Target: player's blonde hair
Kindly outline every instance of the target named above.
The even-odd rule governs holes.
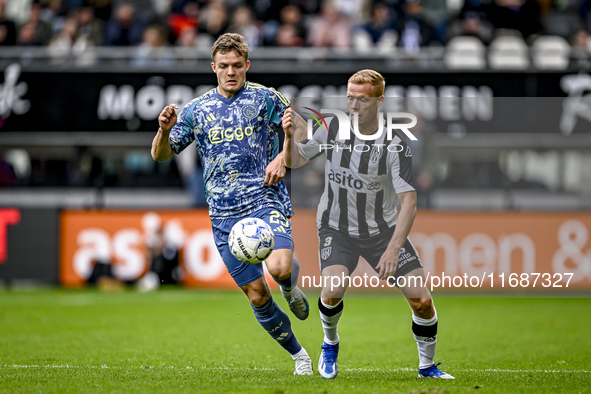
[[[249,50],[248,44],[242,35],[235,33],[226,33],[219,37],[215,42],[212,47],[212,51],[211,56],[213,61],[215,61],[215,55],[219,52],[223,54],[231,51],[235,51],[241,56],[248,60]]]
[[[350,77],[347,84],[353,83],[354,84],[363,84],[367,83],[371,84],[374,88],[374,92],[376,97],[380,97],[384,94],[385,86],[385,80],[383,76],[378,72],[373,70],[368,69],[364,69],[357,72]]]

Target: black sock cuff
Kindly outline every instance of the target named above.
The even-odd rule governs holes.
[[[437,330],[438,322],[430,326],[424,326],[420,325],[413,321],[412,325],[412,329],[413,333],[417,336],[426,337],[432,337],[436,336],[437,332]]]
[[[318,306],[319,310],[323,315],[328,316],[334,316],[341,312],[343,312],[342,311],[344,307],[344,300],[340,300],[342,301],[335,307],[331,309],[329,308],[328,308],[322,304],[321,298],[319,298],[318,301]]]

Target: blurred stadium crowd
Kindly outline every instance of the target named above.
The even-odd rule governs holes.
[[[262,47],[312,47],[365,50],[372,48],[387,50],[397,47],[408,53],[418,52],[422,47],[445,46],[456,36],[474,36],[482,45],[488,45],[498,36],[518,37],[527,45],[532,45],[539,36],[553,36],[572,47],[587,50],[589,30],[591,26],[590,1],[585,0],[327,0],[27,0],[0,0],[0,46],[46,46],[57,50],[83,50],[89,47],[104,46],[155,48],[179,47],[208,49],[217,37],[226,32],[236,32],[245,36],[251,48]]]
[[[461,70],[502,69],[502,73],[475,73],[484,87],[494,83],[502,97],[506,85],[516,85],[516,79],[506,79],[505,70],[526,70],[532,74],[518,76],[525,86],[534,87],[533,97],[542,86],[535,81],[539,69],[583,72],[591,68],[591,47],[588,33],[591,29],[591,0],[183,0],[0,0],[0,65],[20,64],[29,79],[50,70],[57,81],[72,70],[68,66],[87,66],[86,81],[96,80],[95,71],[123,75],[122,80],[112,85],[141,88],[145,82],[142,75],[130,82],[137,67],[152,67],[149,71],[209,72],[210,46],[221,33],[237,32],[246,37],[258,66],[265,64],[264,72],[315,70],[319,63],[334,56],[341,71],[371,67],[393,73],[421,70],[435,73],[412,84],[463,85],[476,83],[449,81],[449,76],[463,73],[439,73],[443,68]],[[154,132],[114,133],[138,130],[128,125],[140,119],[134,117],[120,130],[107,127],[115,139],[100,131],[73,133],[30,128],[31,134],[15,132],[0,119],[0,128],[5,138],[0,143],[0,194],[6,194],[0,205],[19,203],[19,194],[10,194],[10,188],[96,188],[98,196],[113,189],[166,187],[193,190],[192,205],[203,205],[201,188],[198,158],[154,163],[147,148]],[[465,190],[499,191],[494,207],[513,207],[506,191],[521,190],[573,193],[572,207],[580,207],[579,195],[591,195],[582,171],[565,170],[588,163],[588,140],[571,138],[567,140],[537,138],[533,132],[520,137],[521,148],[512,146],[515,137],[506,141],[492,133],[478,133],[469,141],[427,120],[418,128],[420,144],[412,147],[422,208],[464,204],[456,195],[465,196]],[[293,188],[294,200],[312,207],[323,189],[322,162],[307,165],[306,170],[287,174],[287,182],[306,186]],[[437,63],[420,63],[425,52],[437,53]],[[56,56],[65,59],[72,55],[83,62],[54,62]],[[436,191],[462,191],[437,200]],[[126,61],[119,63],[108,55],[121,51]],[[325,73],[338,72],[337,63],[326,63]],[[565,207],[563,195],[551,201],[553,207]],[[553,92],[560,88],[562,75],[555,74]],[[61,114],[61,101],[47,103]],[[44,85],[38,81],[30,82],[28,101],[34,86]],[[188,67],[176,60],[195,60],[199,67],[187,61]],[[134,140],[128,143],[120,141],[121,134]],[[281,82],[270,85],[280,89],[290,77]],[[100,54],[83,57],[95,49]],[[302,56],[310,52],[319,52],[309,58]],[[441,148],[440,140],[447,141],[447,148]],[[561,108],[560,101],[547,105]],[[479,195],[474,201],[489,201]],[[546,49],[535,53],[543,42]],[[558,148],[553,145],[554,140],[563,143]],[[304,79],[301,85],[316,83]],[[16,85],[18,75],[11,78]],[[409,61],[396,63],[401,58]]]

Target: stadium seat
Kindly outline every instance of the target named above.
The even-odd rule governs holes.
[[[532,43],[532,54],[534,66],[539,69],[547,69],[562,70],[567,68],[569,64],[569,57],[571,52],[571,48],[568,42],[564,38],[557,36],[540,36]]]
[[[529,57],[529,49],[523,38],[512,35],[503,35],[498,37],[497,37],[491,42],[489,52],[489,64],[492,69],[524,69],[528,68],[530,64]]]
[[[360,52],[367,53],[372,51],[374,47],[371,37],[368,32],[362,29],[355,29],[353,33],[353,48]]]
[[[450,69],[482,69],[486,67],[485,48],[482,42],[478,38],[469,36],[458,36],[451,39],[447,44],[444,59],[445,65]]]
[[[361,29],[356,29],[353,33],[353,46],[359,53],[373,53],[377,49],[379,53],[386,54],[392,53],[396,49],[396,45],[398,38],[397,32],[393,30],[385,32],[377,43],[374,44],[369,33]]]
[[[452,15],[456,14],[460,12],[464,3],[464,1],[460,0],[446,0],[446,4],[449,14]]]

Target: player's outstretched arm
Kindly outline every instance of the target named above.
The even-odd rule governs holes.
[[[176,110],[179,107],[175,104],[171,104],[164,108],[158,118],[159,128],[157,133],[152,143],[151,154],[154,160],[159,161],[166,161],[175,154],[170,145],[169,138],[170,132],[177,120]]]
[[[417,212],[417,197],[416,190],[397,194],[401,204],[401,208],[398,214],[395,231],[389,244],[386,250],[381,257],[377,266],[378,274],[381,279],[386,279],[395,274],[398,265],[399,257],[399,252],[410,232]]]
[[[283,151],[283,156],[286,166],[292,168],[297,168],[302,166],[308,162],[308,161],[300,155],[298,148],[296,144],[305,138],[307,131],[307,126],[305,120],[291,108],[287,108],[282,118],[282,126],[285,133],[285,137]]]

